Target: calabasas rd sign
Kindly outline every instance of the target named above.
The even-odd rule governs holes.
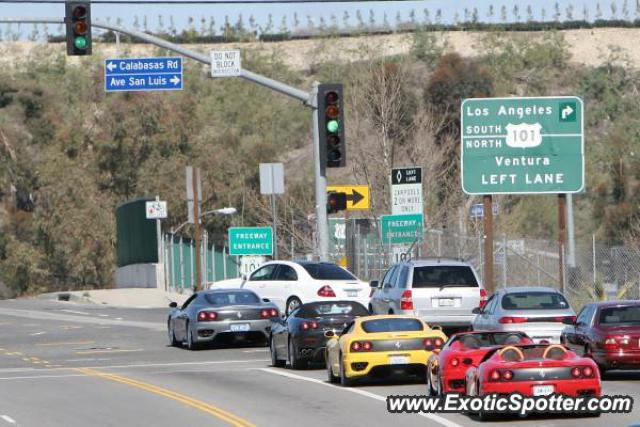
[[[183,80],[182,57],[159,57],[157,58],[123,58],[109,59],[105,60],[104,68],[105,80],[105,92],[111,92],[134,91],[152,91],[183,90]]]
[[[584,189],[584,162],[583,101],[577,96],[556,97],[467,99],[463,101],[461,110],[461,158],[462,188],[468,194],[577,193]]]

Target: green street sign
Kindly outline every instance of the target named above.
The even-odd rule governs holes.
[[[228,229],[229,243],[229,255],[273,255],[273,235],[271,227],[232,227]]]
[[[576,193],[584,190],[584,111],[582,98],[571,96],[554,97],[465,99],[461,108],[461,173],[463,191],[468,194]]]
[[[403,215],[385,215],[381,216],[381,226],[382,240],[383,244],[413,243],[415,241],[421,239],[423,232],[423,214],[405,214]]]

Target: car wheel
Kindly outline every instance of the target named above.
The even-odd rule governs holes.
[[[286,307],[286,314],[287,316],[296,309],[302,304],[299,298],[295,297],[292,297],[287,300]]]
[[[368,310],[369,314],[374,314],[372,305],[370,303],[368,306]]]
[[[279,360],[277,357],[277,352],[276,350],[274,341],[272,335],[269,340],[270,353],[271,357],[271,365],[274,367],[284,367],[287,361],[283,360]]]
[[[394,313],[392,309],[391,308],[388,312],[389,315],[393,315]]]
[[[428,367],[426,371],[426,395],[429,396],[434,396],[436,395],[432,385],[432,381],[431,377],[430,368]]]
[[[193,332],[190,324],[188,323],[186,327],[187,331],[187,348],[190,350],[194,351],[199,349],[199,347],[198,343],[194,340],[193,336]]]
[[[298,370],[307,368],[307,360],[302,360],[298,357],[297,353],[297,349],[295,347],[293,340],[289,339],[288,346],[288,351],[289,363],[292,369]]]
[[[325,357],[327,373],[327,376],[329,383],[337,383],[339,380],[339,378],[333,374],[333,371],[332,366],[329,362],[329,358],[327,353]]]
[[[353,385],[354,381],[354,380],[347,377],[346,374],[342,358],[342,354],[340,354],[339,357],[339,366],[340,382],[343,387],[349,387]]]
[[[173,324],[170,320],[168,323],[168,337],[170,346],[175,347],[179,344],[175,337],[175,333]]]

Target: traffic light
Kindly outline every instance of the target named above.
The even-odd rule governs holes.
[[[65,5],[66,40],[67,44],[67,55],[75,56],[84,55],[90,55],[92,50],[91,25],[91,15],[90,11],[91,3],[87,1],[83,2],[67,1]]]
[[[318,117],[320,142],[321,160],[323,166],[330,167],[342,167],[346,166],[346,153],[344,133],[343,94],[343,88],[342,84],[320,84],[318,87]]]
[[[347,206],[347,194],[343,192],[327,192],[327,213],[336,213],[340,211],[346,210]]]

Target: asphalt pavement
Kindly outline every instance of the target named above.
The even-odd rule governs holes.
[[[57,427],[116,426],[274,426],[302,425],[306,427],[347,425],[354,426],[444,426],[451,427],[484,425],[553,427],[626,426],[640,423],[640,407],[629,414],[604,414],[599,418],[575,418],[568,414],[521,419],[511,417],[482,424],[464,414],[388,414],[385,399],[387,395],[423,395],[426,387],[421,383],[378,382],[347,389],[327,383],[325,369],[299,371],[269,367],[268,348],[249,344],[233,347],[216,347],[193,352],[168,346],[166,334],[167,310],[119,308],[84,303],[43,300],[0,300],[0,427],[53,426]],[[604,394],[624,394],[640,399],[640,372],[612,372],[603,380]]]

